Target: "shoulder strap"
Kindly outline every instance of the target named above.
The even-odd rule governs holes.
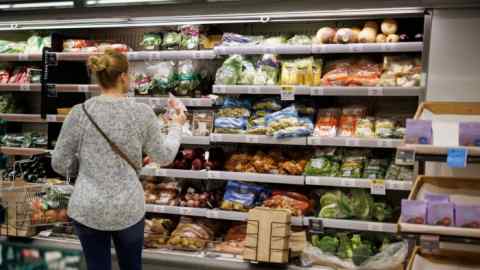
[[[135,164],[114,142],[113,143],[110,139],[98,125],[91,116],[86,109],[85,104],[82,104],[82,108],[85,114],[90,121],[97,130],[108,143],[113,151],[115,153],[128,163],[137,173],[139,170]]]

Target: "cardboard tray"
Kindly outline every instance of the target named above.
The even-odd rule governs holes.
[[[413,251],[408,264],[406,270],[417,270],[438,269],[439,265],[444,265],[445,268],[441,269],[442,270],[450,269],[455,270],[467,270],[480,269],[480,256],[478,256],[478,253],[464,252],[448,250],[442,250],[437,253],[433,254],[427,254],[422,252],[420,247],[416,246]],[[421,259],[421,261],[416,261],[416,259]]]
[[[445,177],[438,177],[418,176],[409,196],[408,200],[416,200],[423,185],[427,184],[431,184],[438,187],[452,190],[459,189],[468,189],[480,192],[480,178],[467,178]],[[440,226],[436,225],[416,224],[401,222],[401,216],[398,222],[398,231],[404,233],[412,233],[436,235],[465,237],[476,238],[480,238],[480,229],[454,227]],[[449,195],[458,194],[453,192]]]

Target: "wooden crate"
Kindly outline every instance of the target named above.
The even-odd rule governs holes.
[[[416,268],[414,264],[416,256],[421,256],[425,258],[429,261],[435,263],[439,263],[452,262],[456,263],[460,266],[461,265],[469,267],[473,267],[472,269],[480,269],[480,256],[478,256],[478,253],[466,252],[457,251],[449,250],[441,250],[434,254],[427,254],[422,252],[420,247],[417,246],[412,253],[408,264],[406,270],[425,270],[424,266],[421,268]],[[454,269],[461,269],[459,268],[451,268]]]
[[[418,176],[416,181],[411,191],[408,200],[416,200],[423,185],[427,183],[443,188],[454,189],[466,189],[466,188],[480,191],[480,178],[468,178],[446,177],[440,177]],[[450,236],[480,238],[480,229],[442,226],[421,224],[414,224],[402,222],[400,217],[398,224],[399,230],[401,232],[411,233],[428,234]]]

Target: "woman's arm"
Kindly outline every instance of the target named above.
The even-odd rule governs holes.
[[[181,126],[177,124],[170,126],[169,130],[168,135],[162,134],[161,130],[161,126],[160,122],[151,109],[149,108],[150,112],[148,114],[147,119],[150,121],[147,121],[147,128],[145,132],[143,146],[143,150],[153,161],[161,166],[165,166],[170,164],[174,159],[179,149],[181,141]]]
[[[59,174],[64,176],[77,174],[78,170],[78,160],[77,153],[79,145],[79,139],[82,133],[82,128],[79,122],[80,110],[78,105],[73,107],[71,111],[66,118],[62,126],[52,157],[52,168]]]

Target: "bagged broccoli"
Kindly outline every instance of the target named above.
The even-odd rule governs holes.
[[[386,169],[388,165],[388,160],[384,159],[372,159],[368,160],[367,165],[364,170],[363,173],[363,178],[374,179],[384,179],[385,177]]]
[[[146,70],[148,75],[151,79],[152,83],[152,90],[151,90],[154,95],[163,96],[174,90],[176,85],[176,73],[175,62],[171,61],[161,61],[159,62],[155,62],[155,64],[147,66]]]
[[[270,54],[266,54],[256,63],[256,71],[254,77],[254,85],[276,85],[278,81],[280,63],[275,55]]]
[[[240,74],[240,76],[237,83],[243,85],[253,85],[254,83],[256,72],[255,68],[252,62],[248,61],[250,60],[243,59],[242,62],[242,66]]]

